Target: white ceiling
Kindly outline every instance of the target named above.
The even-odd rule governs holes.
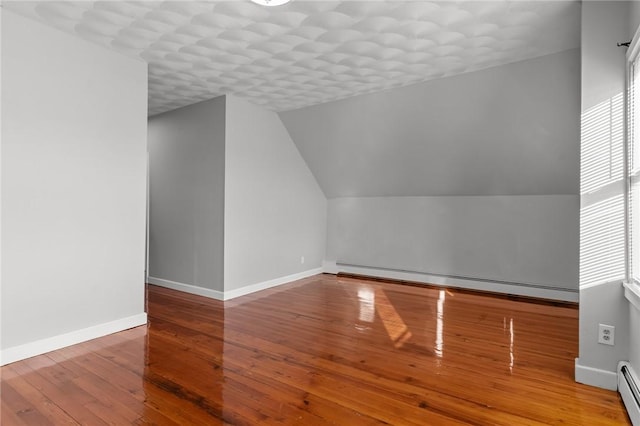
[[[580,3],[576,1],[316,1],[294,0],[288,5],[268,8],[256,5],[247,0],[229,1],[84,1],[72,2],[50,1],[3,1],[3,7],[130,56],[146,60],[149,64],[149,115],[155,114],[224,94],[230,93],[275,111],[285,111],[365,93],[369,93],[535,57],[577,47],[580,43]]]

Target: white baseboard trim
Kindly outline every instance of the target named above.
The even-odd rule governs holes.
[[[580,364],[579,358],[575,358],[575,381],[584,384],[614,391],[618,389],[618,376],[617,372],[613,371],[604,370],[586,366]]]
[[[93,326],[67,333],[8,348],[0,351],[0,365],[4,365],[56,350],[76,344],[146,324],[147,322],[147,313],[142,313],[136,315]]]
[[[315,275],[323,273],[323,268],[321,267],[282,277],[281,277],[223,292],[204,288],[196,286],[153,277],[149,277],[147,282],[156,285],[188,293],[211,298],[218,300],[225,301],[288,283]]]
[[[246,286],[236,289],[224,292],[224,300],[228,300],[249,294],[281,285],[322,273],[324,269],[321,267],[294,274]]]
[[[163,279],[149,276],[147,281],[148,283],[171,289],[183,292],[206,297],[211,298],[218,300],[224,300],[224,293],[220,291],[197,286]]]
[[[374,277],[415,282],[441,286],[446,286],[499,293],[571,302],[579,302],[579,292],[575,291],[538,287],[527,285],[521,285],[498,282],[492,282],[489,280],[476,280],[468,278],[459,278],[440,275],[434,275],[416,272],[394,270],[361,266],[341,264],[337,263],[337,272],[370,276]]]

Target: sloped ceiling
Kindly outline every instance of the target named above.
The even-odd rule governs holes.
[[[230,1],[76,1],[3,1],[3,7],[149,63],[149,115],[155,114],[225,94],[233,94],[274,111],[284,111],[481,69],[565,50],[579,46],[580,3],[576,1],[315,1],[295,0],[284,6],[265,8],[246,0]]]
[[[420,83],[410,86],[280,113],[281,118],[327,197],[418,196],[557,195],[579,194],[580,110],[580,49],[567,51],[470,73]]]

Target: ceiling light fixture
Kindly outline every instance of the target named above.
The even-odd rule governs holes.
[[[283,5],[290,2],[292,0],[250,0],[254,3],[264,6],[278,6]]]

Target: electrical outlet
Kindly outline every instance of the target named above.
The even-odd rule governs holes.
[[[304,264],[305,262],[305,257],[303,256],[301,256],[301,261],[300,259],[301,264]]]
[[[608,345],[614,345],[615,333],[615,327],[613,326],[603,324],[599,324],[598,333],[598,343]]]

